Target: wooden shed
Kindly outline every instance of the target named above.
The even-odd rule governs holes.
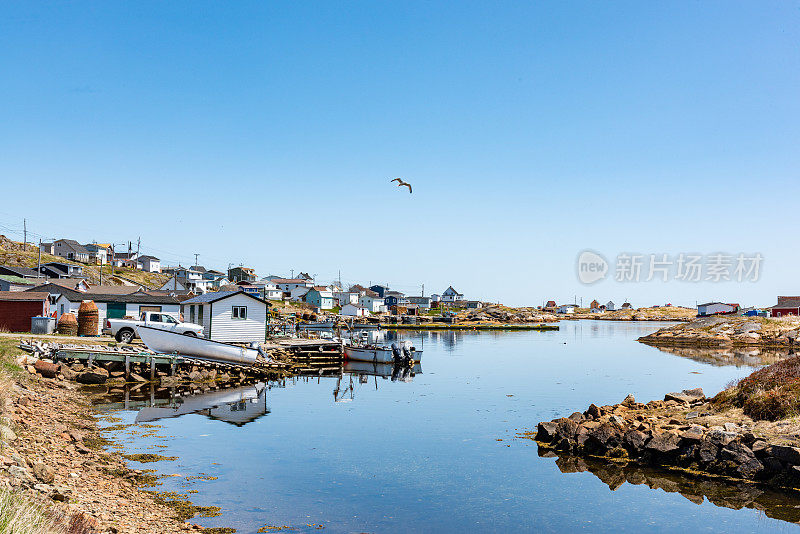
[[[16,332],[30,332],[32,317],[49,315],[49,293],[45,292],[17,291],[2,291],[0,295],[0,329]]]

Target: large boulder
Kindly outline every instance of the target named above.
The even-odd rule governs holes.
[[[800,465],[800,448],[790,446],[776,445],[772,445],[771,447],[767,447],[766,453],[769,455],[782,461],[794,465]]]
[[[678,451],[680,444],[680,438],[675,432],[666,431],[654,435],[652,439],[644,446],[649,450],[661,454],[669,454]]]
[[[556,429],[557,431],[557,423],[550,421],[545,421],[539,423],[537,427],[537,433],[535,439],[541,441],[548,443],[553,441],[557,436]]]
[[[36,463],[32,469],[34,477],[44,484],[49,484],[53,482],[55,477],[54,469],[51,467],[43,463]]]
[[[93,368],[80,372],[76,378],[76,381],[83,384],[103,384],[109,379],[109,372],[101,367],[93,367]]]

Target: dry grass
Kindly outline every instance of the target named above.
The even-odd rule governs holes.
[[[44,507],[33,503],[21,496],[4,489],[0,489],[0,534],[63,534],[85,532],[85,529],[68,531],[66,527]]]
[[[794,356],[758,370],[718,394],[714,399],[714,403],[720,406],[730,406],[742,408],[744,413],[756,420],[776,421],[800,414],[800,356]]]

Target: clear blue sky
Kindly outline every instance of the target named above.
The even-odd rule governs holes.
[[[308,271],[324,282],[341,274],[346,281],[382,281],[407,292],[441,292],[451,283],[469,298],[498,300],[511,304],[540,304],[543,299],[630,299],[635,305],[719,299],[769,305],[777,294],[799,294],[798,197],[800,190],[800,6],[797,2],[345,2],[191,2],[2,2],[0,22],[0,232],[18,237],[24,216],[36,235],[115,243],[142,238],[143,251],[186,265],[199,252],[201,263],[218,268],[243,261],[263,274]],[[587,288],[576,281],[575,257],[588,247],[613,259],[619,253],[762,252],[763,274],[759,283],[601,283]],[[399,175],[415,186],[412,195],[388,182]]]

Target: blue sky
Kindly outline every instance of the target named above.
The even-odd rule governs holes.
[[[206,266],[246,263],[262,274],[309,271],[325,282],[341,275],[346,281],[385,282],[405,292],[441,292],[451,283],[468,297],[534,305],[546,299],[630,300],[636,305],[722,300],[770,306],[776,294],[799,294],[797,228],[800,157],[800,4],[796,2],[452,2],[325,2],[321,3],[103,2],[0,3],[0,178],[5,201],[0,206],[0,232],[18,238],[23,216],[37,236],[120,242],[141,238],[143,250],[172,263],[192,264],[194,252]],[[762,253],[763,269],[758,283],[617,283],[609,279],[587,288],[576,280],[575,259],[583,249],[597,250],[612,261],[620,253]],[[399,175],[415,186],[412,195],[388,182]]]

